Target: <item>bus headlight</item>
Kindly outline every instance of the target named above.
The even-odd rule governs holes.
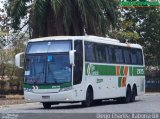
[[[67,87],[60,89],[59,92],[71,90],[74,88],[72,87]]]
[[[24,88],[24,91],[27,92],[33,92],[33,90],[28,88]]]

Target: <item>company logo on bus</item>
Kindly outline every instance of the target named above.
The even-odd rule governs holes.
[[[99,75],[99,74],[98,70],[97,72],[95,66],[93,65],[88,64],[87,71],[88,76],[89,75],[93,75],[94,76]]]

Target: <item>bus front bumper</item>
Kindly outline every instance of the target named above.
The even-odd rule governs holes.
[[[66,91],[54,93],[40,93],[28,92],[24,91],[24,97],[27,103],[28,102],[73,102],[78,100],[75,100],[75,94],[74,90],[68,90],[70,91]]]

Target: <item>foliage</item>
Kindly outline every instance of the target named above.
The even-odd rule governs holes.
[[[6,37],[9,33],[9,28],[7,27],[7,23],[8,19],[6,15],[6,11],[5,6],[6,8],[6,2],[1,2],[4,4],[4,8],[0,8],[0,49],[4,47],[2,46],[5,46],[8,42]]]
[[[27,21],[25,21],[24,25],[29,24],[29,28],[32,34],[32,37],[38,37],[56,35],[85,35],[86,30],[87,34],[105,36],[111,24],[113,26],[115,25],[116,17],[115,11],[116,5],[114,1],[112,0],[32,0],[9,0],[8,13],[9,17],[11,17],[12,25],[13,28],[17,30],[20,29],[21,25],[21,19],[25,18],[27,16],[29,17]]]
[[[159,49],[160,43],[160,18],[159,9],[152,9],[150,10],[149,10],[143,23],[142,24],[143,28],[142,26],[139,30],[139,34],[141,35],[141,40],[140,40],[142,45],[144,46],[145,56],[147,60],[146,61],[146,65],[160,66],[160,47]]]
[[[159,8],[154,7],[152,8],[143,8],[135,9],[137,8],[128,9],[126,13],[125,14],[125,20],[132,20],[133,24],[128,30],[138,33],[139,37],[137,44],[138,43],[142,45],[144,49],[145,59],[147,59],[145,63],[149,66],[159,66],[160,64],[160,53],[159,49],[160,43],[160,19]]]
[[[26,37],[25,39],[24,34],[20,34],[19,37],[15,37],[15,35],[11,35],[11,37],[16,38],[16,39],[10,41],[11,45],[8,46],[0,50],[0,92],[5,94],[6,92],[7,94],[15,92],[16,93],[17,91],[22,90],[23,74],[23,70],[17,68],[14,63],[14,58],[16,54],[20,52],[24,52],[25,46],[24,42],[26,41]],[[22,37],[23,35],[23,39]]]
[[[120,40],[123,42],[125,42],[127,38],[127,41],[133,43],[138,43],[142,45],[144,49],[145,59],[146,62],[145,62],[147,66],[160,66],[160,53],[159,49],[160,43],[160,19],[159,8],[127,8],[125,9],[119,9],[118,20],[116,29],[110,32],[109,35],[109,36]]]
[[[135,15],[137,15],[135,11],[135,9],[119,9],[118,12],[118,18],[116,26],[116,29],[112,31],[109,32],[109,36],[113,38],[118,39],[122,42],[127,42],[138,43],[140,39],[140,36],[138,32],[137,33],[138,24],[137,24],[139,21],[139,17]]]
[[[140,37],[138,33],[137,32],[123,31],[112,31],[112,33],[109,33],[110,37],[117,39],[118,39],[122,42],[129,42],[127,41],[132,42],[136,42],[137,43],[139,41]]]

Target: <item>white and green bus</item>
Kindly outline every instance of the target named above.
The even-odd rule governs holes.
[[[144,68],[145,68],[143,52],[142,48],[139,44],[122,43],[118,40],[93,36],[57,36],[55,37],[47,37],[43,38],[31,39],[28,43],[25,53],[24,64],[24,96],[26,101],[31,102],[41,102],[44,108],[50,108],[52,105],[60,103],[68,103],[81,102],[85,106],[90,106],[95,103],[101,102],[102,100],[109,99],[115,99],[123,101],[127,103],[134,101],[136,96],[144,94],[145,90],[145,79]],[[16,55],[16,66],[20,67],[21,55],[24,53],[20,53]]]

